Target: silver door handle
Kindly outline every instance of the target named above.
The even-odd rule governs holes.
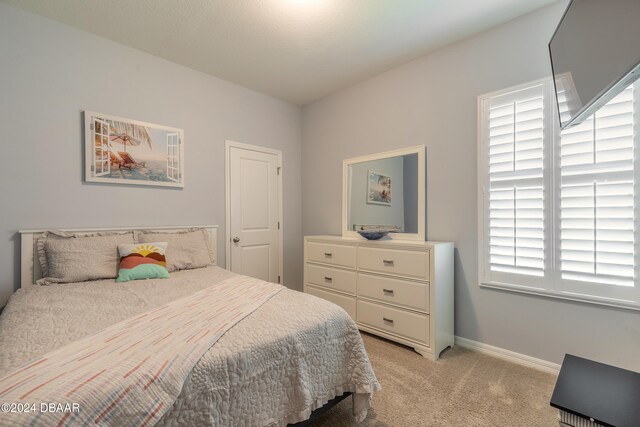
[[[237,237],[235,237],[231,240],[235,243],[239,243],[240,241],[241,240]]]

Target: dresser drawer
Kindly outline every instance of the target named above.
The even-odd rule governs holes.
[[[357,260],[359,269],[401,275],[418,278],[425,280],[429,280],[429,252],[405,250],[364,247],[358,247]]]
[[[357,321],[362,324],[395,334],[420,342],[429,344],[429,316],[418,314],[373,303],[358,300],[357,305]]]
[[[323,263],[337,265],[346,267],[355,268],[356,262],[356,248],[353,246],[311,242],[307,242],[307,254],[308,260]]]
[[[356,284],[357,280],[355,271],[349,271],[311,264],[307,264],[307,282],[311,284],[329,288],[356,295]]]
[[[306,286],[306,293],[313,295],[331,302],[339,306],[345,310],[354,321],[356,320],[356,302],[355,297],[351,297],[320,289],[316,287],[312,286]]]
[[[429,284],[423,283],[418,283],[405,280],[376,276],[364,273],[358,273],[357,290],[358,297],[365,297],[422,311],[429,312]]]

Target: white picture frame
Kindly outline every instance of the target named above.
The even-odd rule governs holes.
[[[84,111],[85,182],[95,183],[184,188],[185,182],[184,153],[184,130],[176,128],[89,111]]]
[[[366,204],[373,204],[385,206],[391,206],[392,202],[392,177],[387,175],[376,172],[371,170],[367,170],[367,185]],[[384,182],[388,183],[385,185],[381,184]],[[386,188],[380,188],[381,185]]]

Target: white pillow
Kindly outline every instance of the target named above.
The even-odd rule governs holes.
[[[88,235],[80,235],[61,232],[47,232],[37,241],[38,253],[44,278],[37,282],[41,284],[79,282],[89,280],[109,279],[117,277],[118,259],[118,244],[135,244],[134,232],[118,233],[104,233]]]
[[[141,231],[137,236],[139,243],[150,243],[159,241],[168,243],[166,254],[167,264],[167,268],[169,272],[188,269],[202,268],[214,265],[215,261],[210,247],[209,233],[203,228],[196,228],[178,232],[167,232]]]

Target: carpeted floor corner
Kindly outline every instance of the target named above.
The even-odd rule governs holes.
[[[374,396],[372,408],[364,422],[357,425],[351,415],[351,398],[346,399],[326,413],[315,423],[313,427],[372,426],[379,427],[416,426],[558,426],[557,411],[548,405],[556,378],[552,375],[458,347],[446,350],[436,363],[423,358],[411,349],[374,336],[363,333],[364,342],[377,377],[382,386],[382,391]]]

